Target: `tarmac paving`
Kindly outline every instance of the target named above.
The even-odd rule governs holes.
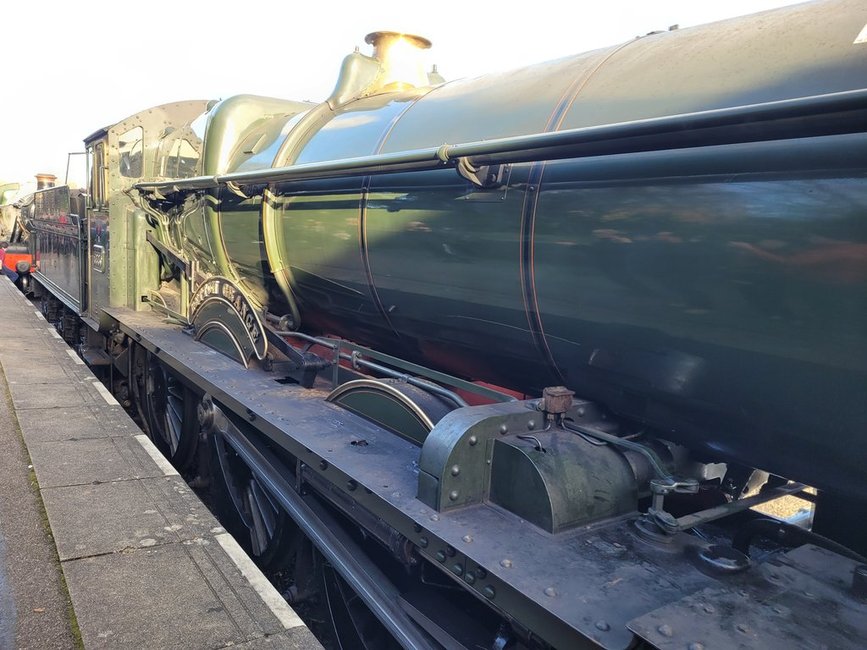
[[[5,276],[0,282],[3,327],[0,334],[0,497],[0,648],[282,648],[322,648],[301,620],[87,367]]]

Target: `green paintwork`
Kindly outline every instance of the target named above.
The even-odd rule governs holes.
[[[77,312],[87,302],[80,265],[80,260],[86,234],[78,208],[82,202],[73,197],[69,187],[64,185],[36,191],[33,196],[33,208],[29,222],[38,269],[33,276],[51,290],[68,308]]]
[[[155,229],[148,222],[145,211],[125,192],[141,179],[165,176],[177,144],[185,141],[195,150],[201,150],[201,139],[192,128],[191,123],[205,111],[207,103],[203,101],[188,101],[163,105],[142,111],[88,137],[84,142],[90,153],[91,166],[90,199],[87,212],[89,263],[84,264],[89,300],[85,316],[103,328],[110,328],[112,323],[103,310],[112,305],[141,310],[149,308],[143,298],[160,288],[159,258],[153,247],[146,243],[146,232]],[[176,237],[163,217],[156,227],[157,236],[170,246],[177,247]],[[102,146],[106,152],[103,169],[94,169],[94,149]],[[105,180],[103,191],[95,191],[94,179],[101,174]],[[105,257],[104,270],[93,267],[92,260]],[[197,173],[196,161],[191,161],[185,173]],[[171,170],[176,173],[181,169],[176,163]],[[133,133],[135,140],[128,138]]]
[[[637,504],[637,491],[632,471],[622,455],[608,446],[597,446],[577,436],[564,436],[561,431],[548,431],[533,435],[544,451],[537,449],[533,440],[511,437],[495,440],[491,460],[490,501],[551,533],[558,533],[571,528],[635,511]]]
[[[270,162],[274,154],[272,147],[282,142],[281,134],[286,123],[296,116],[305,113],[312,104],[248,95],[241,95],[221,101],[209,111],[203,156],[202,175],[212,175],[231,170],[257,169]],[[260,305],[268,304],[268,295],[264,287],[263,270],[259,262],[266,254],[259,226],[260,199],[244,201],[224,190],[210,194],[204,205],[203,224],[193,223],[190,228],[194,234],[201,227],[210,244],[210,264],[214,272],[238,282],[250,293],[250,297]],[[270,157],[266,163],[261,162],[260,156],[264,152]]]
[[[419,500],[441,512],[485,502],[492,502],[551,533],[634,511],[637,505],[637,485],[631,468],[623,456],[611,447],[595,445],[578,436],[564,435],[562,430],[545,426],[545,414],[534,410],[532,403],[525,403],[517,410],[514,404],[501,404],[455,411],[443,417],[426,438],[419,461]]]
[[[414,362],[533,394],[546,385],[563,384],[712,458],[738,461],[827,487],[866,493],[864,427],[867,418],[867,279],[860,261],[867,249],[867,141],[862,133],[513,165],[504,186],[482,191],[448,170],[259,187],[246,200],[225,190],[210,198],[201,227],[210,243],[213,267],[239,281],[258,303],[311,333],[336,334]],[[864,3],[838,0],[635,39],[625,44],[519,70],[399,93],[383,93],[352,100],[341,85],[330,103],[272,108],[269,100],[243,97],[212,111],[205,144],[206,174],[253,170],[635,120],[867,88],[867,49],[852,44],[853,28],[867,21]]]

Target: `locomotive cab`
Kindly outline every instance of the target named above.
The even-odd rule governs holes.
[[[159,255],[147,242],[148,234],[160,226],[135,205],[126,192],[136,183],[146,179],[194,175],[199,172],[199,159],[202,146],[200,138],[189,125],[207,109],[207,101],[191,101],[163,105],[134,115],[121,122],[96,132],[85,140],[89,163],[89,187],[87,229],[87,263],[82,265],[82,274],[86,278],[89,300],[84,313],[94,328],[110,328],[103,311],[111,305],[120,305],[137,310],[147,309],[160,285]]]

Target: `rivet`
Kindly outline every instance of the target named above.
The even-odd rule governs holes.
[[[512,566],[512,561],[507,558],[500,561],[500,565],[505,568],[511,568]]]
[[[746,624],[742,623],[737,623],[736,628],[739,632],[744,633],[744,634],[749,633],[750,629]]]
[[[475,435],[471,435],[468,440],[468,442],[470,446],[474,446],[478,443],[478,439]]]
[[[429,544],[429,541],[427,537],[421,537],[419,540],[419,545],[423,548],[427,548]]]
[[[433,521],[439,521],[439,516],[438,514],[434,514],[429,518]]]
[[[531,430],[535,429],[536,425],[535,421],[533,420],[529,420],[527,423],[527,427],[530,431]]]
[[[454,476],[458,476],[460,473],[460,467],[457,465],[453,465],[451,469],[451,475]]]
[[[459,576],[463,574],[463,568],[462,564],[458,563],[455,563],[452,567],[452,569],[453,573]]]
[[[357,489],[358,485],[357,481],[353,479],[351,479],[347,481],[347,487],[350,491],[354,491]]]
[[[464,575],[464,581],[469,584],[471,585],[475,583],[476,580],[476,576],[471,570]]]
[[[663,624],[658,626],[657,630],[659,634],[665,637],[669,637],[669,638],[673,636],[673,630],[671,626],[667,624]]]
[[[812,592],[808,591],[804,591],[804,596],[808,599],[813,600],[817,597]]]
[[[446,559],[446,555],[444,551],[441,550],[436,553],[436,558],[438,562],[443,563],[444,563]]]
[[[449,499],[453,501],[457,500],[459,495],[459,494],[457,490],[452,490],[449,494]]]
[[[584,407],[579,407],[577,410],[577,414],[579,417],[583,417],[585,415],[586,411]]]
[[[508,427],[506,424],[502,424],[499,428],[499,432],[501,435],[505,435],[508,431]]]
[[[324,460],[321,460],[319,464],[320,469],[322,470],[326,470],[328,467],[328,462]]]
[[[493,599],[496,593],[494,587],[488,584],[482,591],[484,596],[489,599]]]
[[[468,535],[463,536],[462,540],[466,543],[471,543],[473,542],[473,538],[471,535],[467,534]]]
[[[475,572],[478,578],[481,579],[485,579],[487,576],[487,570],[482,567],[478,567]]]
[[[548,587],[544,589],[544,594],[549,597],[553,597],[557,596],[557,591],[552,587]]]
[[[450,557],[454,557],[456,554],[456,550],[451,546],[447,546],[446,549],[446,554]]]
[[[609,631],[610,629],[610,625],[604,620],[600,620],[596,621],[595,626],[598,630],[603,631]]]
[[[783,608],[777,605],[772,608],[772,611],[778,614],[783,614],[784,611]]]
[[[688,650],[705,650],[705,645],[699,642],[693,642],[688,645]]]
[[[414,530],[416,533],[420,533],[422,530],[423,529],[421,525],[416,523],[414,526]]]
[[[710,604],[704,604],[702,608],[704,612],[711,614],[715,612],[715,608]]]

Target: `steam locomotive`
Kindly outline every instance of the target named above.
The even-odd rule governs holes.
[[[147,109],[85,138],[91,169],[86,196],[74,196],[66,185],[37,191],[27,227],[36,261],[33,291],[47,316],[107,380],[175,466],[211,489],[229,527],[264,568],[278,576],[290,601],[325,603],[336,643],[343,648],[544,648],[863,647],[867,642],[867,41],[867,6],[859,0],[832,0],[661,34],[512,72],[447,83],[414,60],[431,43],[418,36],[379,31],[366,37],[374,52],[347,55],[332,94],[321,104],[242,95],[215,102],[187,101]],[[769,518],[753,508],[788,494],[813,503],[797,521]]]

